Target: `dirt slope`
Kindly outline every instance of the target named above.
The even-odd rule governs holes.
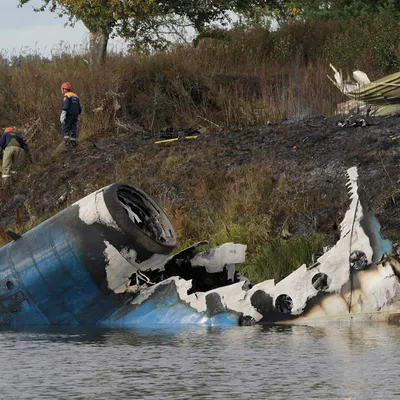
[[[180,141],[168,144],[154,144],[155,138],[138,133],[121,132],[82,143],[76,150],[66,152],[49,148],[44,154],[34,154],[36,161],[34,165],[26,167],[17,178],[0,189],[1,206],[0,223],[3,227],[14,225],[17,207],[24,221],[51,215],[96,189],[117,181],[125,181],[137,184],[164,206],[165,200],[163,196],[167,193],[169,201],[178,206],[192,201],[192,188],[196,188],[206,176],[209,181],[214,174],[228,174],[233,169],[254,164],[268,166],[278,181],[284,175],[292,188],[292,193],[307,193],[307,202],[291,220],[291,233],[296,234],[308,234],[315,228],[333,238],[337,233],[337,225],[346,209],[347,201],[344,172],[351,166],[358,166],[362,185],[365,189],[371,206],[379,218],[384,233],[396,241],[400,236],[400,176],[399,171],[400,117],[391,117],[370,119],[366,127],[339,127],[336,120],[317,117],[301,121],[284,121],[276,125],[227,130],[218,133],[200,134],[198,139]],[[166,168],[165,160],[180,173],[181,179],[171,178],[170,169]]]

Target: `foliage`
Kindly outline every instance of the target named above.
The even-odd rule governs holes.
[[[188,44],[190,39],[189,31],[192,25],[186,18],[175,14],[168,14],[150,18],[143,18],[139,21],[132,19],[129,26],[130,33],[129,36],[129,46],[131,53],[136,55],[151,54],[157,51],[163,51],[181,44]]]
[[[293,19],[302,20],[309,20],[317,18],[343,20],[358,17],[377,15],[385,15],[394,16],[399,14],[400,10],[400,2],[397,0],[275,0],[268,3],[266,8],[262,9],[263,14],[273,18],[281,26],[285,23]],[[260,10],[253,9],[256,14],[260,12]]]
[[[112,34],[128,39],[132,39],[132,45],[138,48],[140,53],[147,48],[162,49],[170,43],[169,35],[182,39],[184,35],[182,29],[191,26],[198,32],[202,32],[209,23],[218,21],[224,25],[229,18],[228,11],[244,12],[269,4],[272,0],[253,0],[249,1],[237,0],[199,0],[195,2],[191,0],[164,0],[156,2],[152,0],[42,0],[41,7],[35,7],[35,11],[42,11],[46,9],[57,13],[61,16],[67,16],[72,25],[78,20],[82,21],[90,32],[100,32],[107,37]],[[28,3],[32,0],[18,0],[20,6]]]
[[[400,24],[398,19],[384,15],[378,16],[353,19],[347,23],[342,21],[339,29],[331,35],[331,40],[327,41],[325,45],[326,57],[330,60],[335,60],[335,64],[348,71],[356,69],[365,69],[371,79],[375,79],[384,75],[392,73],[400,69],[400,47],[397,39],[400,32]]]
[[[248,28],[246,29],[257,27],[270,28],[272,24],[273,14],[269,7],[264,7],[260,6],[258,7],[254,7],[250,9],[244,11],[238,14],[238,20],[235,25],[241,27]]]
[[[115,27],[117,31],[124,27],[123,23],[130,18],[138,18],[154,13],[156,8],[152,0],[126,0],[124,1],[116,0],[42,0],[42,5],[35,8],[35,11],[43,11],[47,9],[61,16],[67,15],[71,24],[78,20],[82,21],[87,28],[92,32],[101,30],[110,34]],[[18,0],[20,7],[32,0]]]
[[[259,247],[256,252],[250,255],[246,264],[241,271],[244,275],[249,277],[252,282],[260,282],[266,279],[275,279],[275,281],[279,281],[304,264],[310,265],[313,258],[315,259],[322,254],[323,245],[326,244],[323,235],[316,233],[309,237],[304,237],[300,236],[289,240],[285,240],[281,238],[273,238],[265,242],[264,245]]]
[[[160,11],[158,5],[152,0],[126,0],[122,1],[118,0],[42,0],[42,6],[35,8],[35,11],[43,11],[46,9],[57,13],[61,16],[68,16],[71,26],[78,20],[82,21],[91,33],[90,44],[92,55],[92,62],[97,63],[104,62],[107,49],[107,45],[110,35],[115,34],[125,37],[133,34],[130,28],[131,25],[135,27],[138,25],[138,21],[159,15]],[[32,0],[18,0],[20,7]],[[135,20],[135,24],[131,23]]]
[[[392,15],[392,16],[400,12],[400,2],[397,0],[332,0],[328,1],[324,0],[299,0],[293,4],[301,10],[301,16],[306,19],[319,18],[344,19],[381,14]]]

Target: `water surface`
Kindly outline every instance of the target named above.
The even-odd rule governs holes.
[[[371,325],[311,327],[240,327],[226,329],[191,327],[124,330],[76,329],[70,330],[0,331],[1,352],[0,373],[0,399],[235,399],[353,399],[367,400],[400,398],[399,367],[400,327],[381,324]]]

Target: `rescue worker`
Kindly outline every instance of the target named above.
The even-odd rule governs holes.
[[[64,97],[63,98],[62,113],[61,111],[60,121],[62,125],[62,132],[64,139],[64,143],[66,148],[70,145],[74,148],[77,144],[77,127],[80,116],[82,109],[79,98],[76,94],[72,92],[71,88],[71,84],[68,82],[64,82],[61,87],[61,91]]]
[[[13,128],[9,127],[5,129],[4,134],[0,138],[0,150],[2,153],[2,178],[4,179],[8,178],[13,174],[17,174],[16,168],[18,164],[21,159],[24,152],[26,152],[28,156],[31,163],[32,163],[32,158],[27,145],[25,141],[19,135],[15,134]]]

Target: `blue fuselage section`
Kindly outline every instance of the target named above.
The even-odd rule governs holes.
[[[198,312],[180,300],[175,285],[164,285],[145,301],[136,305],[132,303],[133,295],[122,294],[118,295],[108,289],[105,275],[103,238],[104,234],[94,227],[82,227],[60,223],[60,218],[52,218],[33,229],[18,239],[0,249],[0,325],[12,327],[58,325],[70,326],[87,325],[103,325],[121,327],[160,324],[173,324],[238,325],[239,316],[235,314],[224,313],[213,316]],[[89,229],[83,234],[79,229]]]
[[[111,296],[107,296],[94,281],[90,273],[85,267],[85,260],[82,256],[82,250],[69,233],[57,227],[49,220],[0,250],[0,324],[13,326],[30,325],[69,325],[96,324],[107,315],[118,308],[123,300],[117,301]]]

